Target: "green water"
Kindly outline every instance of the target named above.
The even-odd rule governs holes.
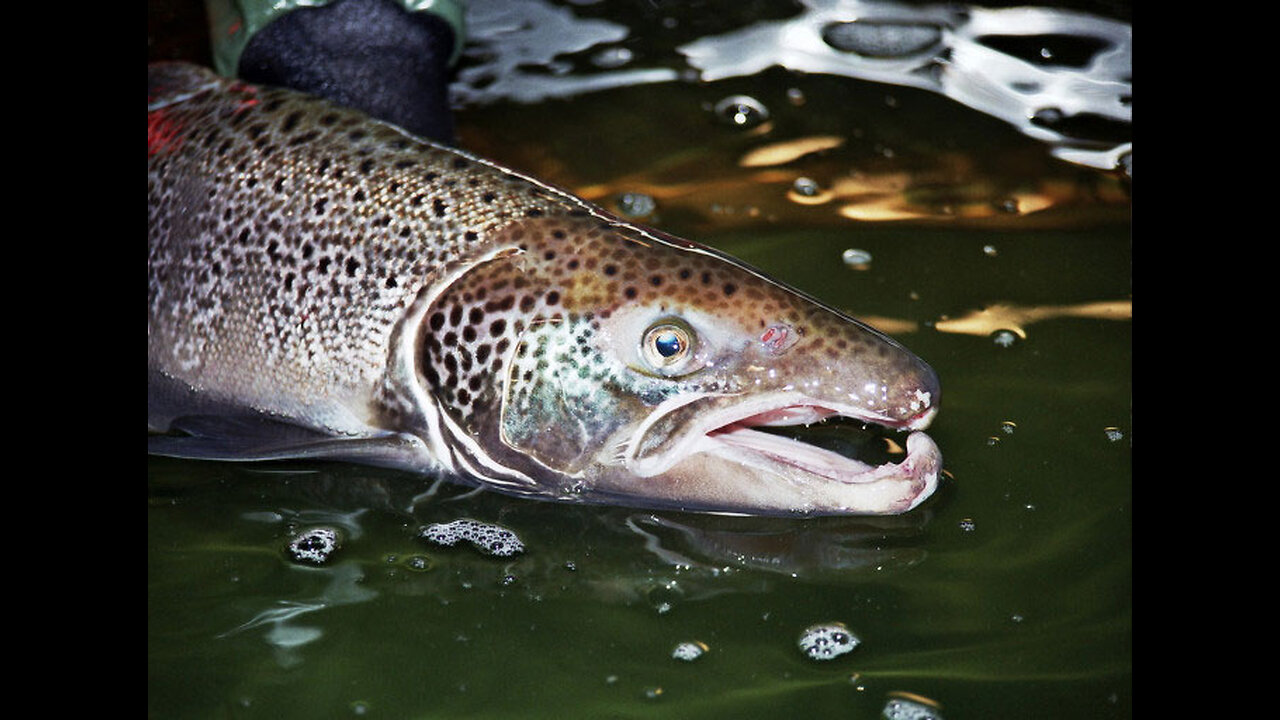
[[[936,369],[943,385],[942,411],[929,431],[944,453],[946,476],[935,498],[903,518],[798,520],[727,518],[524,501],[442,484],[394,472],[340,465],[247,466],[148,459],[148,708],[150,717],[617,718],[877,718],[894,692],[931,697],[945,718],[1126,718],[1132,715],[1131,322],[1125,317],[1074,316],[1065,310],[1020,323],[1024,337],[1006,346],[992,336],[944,330],[945,322],[997,304],[1052,310],[1131,298],[1128,202],[1109,176],[1053,160],[1037,143],[941,98],[896,89],[894,104],[850,102],[886,94],[853,81],[769,73],[719,84],[645,86],[536,105],[507,104],[461,112],[459,133],[469,144],[573,189],[691,185],[690,192],[659,198],[655,225],[715,245],[855,315],[894,321],[894,334]],[[859,222],[836,216],[831,205],[801,206],[784,199],[785,187],[735,165],[743,150],[770,140],[855,129],[868,142],[789,167],[827,181],[849,171],[903,172],[922,216],[890,222]],[[499,523],[519,534],[528,551],[508,560],[428,544],[416,536],[422,525],[460,517]],[[704,104],[746,88],[778,111],[772,134],[750,138],[707,121]],[[323,569],[292,564],[281,551],[294,530],[319,525],[341,528],[343,546]],[[809,624],[841,621],[862,640],[854,651],[829,662],[809,660],[796,645]],[[1041,213],[949,216],[955,197],[974,205],[1027,189],[1063,199]],[[693,663],[671,658],[675,645],[700,641],[710,649]],[[848,247],[868,251],[873,261],[860,271],[840,261]],[[787,110],[775,100],[795,86],[810,102]],[[898,150],[888,157],[873,138]]]

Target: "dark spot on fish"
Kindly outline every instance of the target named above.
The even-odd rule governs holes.
[[[463,328],[462,336],[464,340],[469,343],[475,341],[476,337],[476,332],[474,326],[468,325]]]
[[[537,301],[532,296],[526,295],[520,299],[520,311],[526,313],[530,311]]]
[[[506,328],[506,320],[499,318],[492,322],[489,329],[491,336],[498,337],[502,335]]]
[[[354,277],[359,269],[360,265],[354,258],[348,258],[345,267],[346,273],[348,277]]]
[[[299,146],[311,142],[320,136],[320,131],[316,130],[312,130],[295,136],[289,140],[288,145],[291,146]]]
[[[535,208],[530,208],[524,213],[528,217],[541,217],[544,213],[543,209]]]
[[[393,166],[398,169],[406,169],[417,165],[417,161],[410,159],[407,159],[398,161]]]
[[[325,211],[326,207],[328,201],[327,198],[322,198],[317,200],[314,206],[315,214],[319,215],[323,215]]]
[[[560,297],[559,292],[552,290],[546,296],[546,305],[555,305],[559,303]]]
[[[604,268],[604,274],[611,276],[616,274],[618,269],[616,265],[612,264],[607,264]]]
[[[491,350],[490,346],[487,344],[481,344],[476,351],[476,358],[477,362],[482,363],[486,362],[490,354]],[[475,381],[479,380],[478,376]]]
[[[707,271],[704,271],[701,276],[701,280],[702,284],[706,285],[711,283],[711,273]]]
[[[549,250],[544,253],[544,259],[548,261],[554,260],[556,254],[554,250]]]
[[[470,324],[477,325],[483,321],[484,316],[484,312],[480,307],[475,307],[470,310],[469,317]]]
[[[358,141],[362,140],[366,137],[366,133],[362,130],[354,130],[348,133],[348,138],[352,141]]]
[[[329,113],[322,116],[319,120],[320,124],[327,126],[332,126],[338,121],[338,117],[335,113]]]
[[[487,192],[482,195],[482,201],[486,203],[492,203],[496,199],[496,195],[492,192]]]
[[[388,276],[384,283],[384,286],[389,289],[395,288],[398,284],[394,276]]]
[[[579,262],[576,258],[571,260],[567,263],[567,267],[571,270],[576,270],[579,266]]]
[[[662,276],[656,275],[652,275],[649,280],[652,285],[656,287],[660,287],[663,281]]]
[[[637,290],[633,287],[627,287],[624,291],[624,295],[629,299],[634,299],[637,295]]]
[[[434,331],[440,330],[444,323],[445,319],[443,313],[436,311],[431,317],[429,321],[430,328]]]
[[[464,232],[464,239],[468,241],[474,241],[478,239],[478,233],[474,231],[469,230]]]
[[[679,278],[682,280],[688,280],[692,273],[688,268],[679,270]]]
[[[460,170],[468,167],[470,163],[466,160],[461,158],[455,158],[452,163],[453,168]]]
[[[456,305],[451,308],[449,319],[451,326],[456,326],[460,323],[462,315],[462,310],[461,306]]]
[[[438,217],[445,217],[447,214],[448,205],[438,198],[433,200],[433,208],[434,214]]]
[[[737,286],[732,283],[726,283],[723,287],[723,291],[726,296],[732,296],[737,290]]]
[[[371,159],[366,159],[359,164],[359,169],[362,174],[368,174],[376,166],[376,162]]]

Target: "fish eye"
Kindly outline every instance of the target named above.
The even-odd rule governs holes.
[[[641,343],[641,354],[645,361],[655,370],[663,374],[674,374],[682,364],[692,353],[694,342],[694,335],[689,327],[673,319],[664,319],[649,327],[643,335]]]

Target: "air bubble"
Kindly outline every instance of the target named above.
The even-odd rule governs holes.
[[[735,95],[723,99],[714,106],[713,112],[720,121],[732,126],[744,129],[753,128],[763,123],[769,119],[769,112],[765,106],[757,100],[749,96],[743,95]]]
[[[603,69],[612,69],[620,67],[627,64],[633,59],[634,55],[630,49],[623,47],[616,47],[602,50],[594,55],[590,61],[596,66]]]
[[[801,651],[808,657],[815,660],[829,660],[847,653],[856,648],[860,641],[843,622],[831,622],[812,625],[803,631],[798,641]]]
[[[674,659],[690,662],[698,659],[709,650],[709,647],[704,643],[698,641],[680,642],[673,650],[672,655]]]
[[[845,264],[853,269],[862,270],[868,269],[872,260],[872,256],[868,251],[860,249],[848,248],[842,254],[842,259]]]
[[[788,199],[796,203],[804,205],[815,205],[827,203],[833,198],[832,193],[823,188],[817,181],[807,177],[798,177],[793,182],[787,192]]]
[[[813,197],[818,196],[821,192],[821,186],[815,181],[806,177],[798,177],[793,183],[792,188],[793,192],[804,197]]]
[[[936,703],[925,698],[912,697],[894,697],[889,699],[882,711],[882,717],[886,720],[943,720]]]
[[[1104,435],[1108,441],[1117,442],[1123,439],[1124,435],[1123,431],[1118,427],[1110,426],[1105,428],[1104,429]]]
[[[627,192],[617,196],[617,208],[620,213],[635,218],[643,218],[652,215],[656,208],[656,202],[652,196],[646,194]]]
[[[991,337],[993,342],[998,346],[1007,348],[1012,346],[1018,342],[1019,338],[1016,332],[1005,329],[1001,329],[992,333]]]

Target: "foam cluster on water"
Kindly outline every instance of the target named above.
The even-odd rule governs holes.
[[[338,548],[340,543],[340,536],[334,528],[326,527],[315,527],[300,532],[291,539],[287,547],[288,554],[296,562],[318,565],[324,564]]]
[[[524,552],[524,545],[514,532],[500,526],[471,519],[465,518],[446,523],[438,523],[426,526],[420,536],[438,545],[451,546],[465,540],[486,554],[501,557],[508,557]]]
[[[802,652],[811,659],[820,660],[829,660],[850,652],[861,642],[842,622],[828,622],[813,625],[805,629],[798,640],[798,644]]]

